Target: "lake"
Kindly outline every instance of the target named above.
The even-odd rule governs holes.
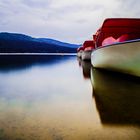
[[[138,78],[125,75],[92,68],[90,62],[82,61],[73,55],[9,55],[1,56],[0,57],[0,140],[139,140],[140,138],[140,79]]]

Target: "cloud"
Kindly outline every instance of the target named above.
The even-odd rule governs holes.
[[[118,0],[120,1],[120,5],[117,12],[115,13],[119,15],[116,16],[123,17],[128,17],[129,18],[130,17],[135,18],[139,18],[140,12],[139,8],[140,2],[139,0]]]
[[[37,37],[48,37],[57,39],[63,41],[75,43],[82,43],[86,39],[92,38],[92,34],[100,27],[102,23],[105,18],[116,17],[139,17],[140,13],[139,10],[139,6],[140,2],[137,0],[108,0],[104,1],[100,0],[96,1],[90,0],[81,0],[83,1],[75,0],[37,0],[0,0],[0,16],[1,20],[0,25],[0,31],[4,31],[24,33],[30,35]]]

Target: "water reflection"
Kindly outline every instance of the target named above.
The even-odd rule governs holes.
[[[64,55],[0,55],[0,71],[4,71],[15,70],[13,69],[18,70],[28,68],[35,65],[39,65],[41,66],[46,65],[44,66],[48,65],[50,66],[51,65],[58,64],[64,61],[74,58],[74,56],[68,55],[62,56]]]
[[[64,139],[69,140],[78,139],[82,140],[89,138],[89,125],[93,117],[91,112],[93,111],[91,104],[91,94],[90,87],[89,83],[83,80],[80,72],[79,67],[77,64],[77,60],[75,56],[45,56],[45,58],[41,56],[37,57],[31,56],[18,56],[6,58],[2,56],[1,58],[0,73],[0,140],[53,140]],[[50,58],[48,62],[48,57]]]
[[[136,94],[130,94],[130,91],[125,88],[129,85],[129,89],[139,89],[139,81],[129,77],[124,81],[122,77],[118,78],[116,75],[115,80],[112,75],[106,73],[105,79],[103,73],[96,73],[99,71],[91,71],[91,64],[88,62],[79,62],[81,66],[78,66],[76,57],[66,56],[43,56],[36,57],[24,56],[22,60],[19,58],[12,61],[13,58],[2,59],[0,67],[0,139],[3,140],[105,140],[103,139],[112,140],[136,140],[140,139],[139,118],[139,113],[135,111],[137,110],[139,105],[138,99],[139,101],[138,91],[132,91]],[[92,85],[94,88],[93,97],[92,94]],[[122,95],[113,95],[116,93],[122,93]],[[131,98],[133,105],[130,105],[130,98]],[[132,110],[133,106],[135,106],[135,110]],[[91,85],[91,79],[94,84]],[[107,82],[102,80],[109,80]],[[125,106],[121,108],[122,104]],[[114,97],[110,97],[111,94]]]
[[[95,99],[97,108],[100,116],[101,122],[104,124],[129,124],[140,125],[140,114],[139,110],[140,106],[140,79],[135,77],[130,77],[132,76],[120,74],[106,71],[94,69],[92,67],[92,80],[93,90],[93,95]]]
[[[91,62],[89,61],[84,61],[79,58],[77,58],[79,63],[79,65],[82,69],[83,78],[86,79],[90,79],[91,75],[91,71],[90,73],[91,69]]]
[[[87,77],[89,77],[88,78],[92,85],[92,108],[94,111],[93,119],[90,124],[94,127],[91,129],[94,130],[93,134],[94,134],[93,139],[112,140],[132,140],[130,139],[136,140],[140,139],[140,115],[139,111],[140,103],[140,96],[139,92],[140,86],[140,79],[135,77],[132,77],[128,75],[124,75],[119,73],[115,73],[109,72],[103,70],[93,69],[94,68],[90,65],[86,65],[91,63],[89,62],[83,61],[79,61],[80,67],[82,67],[83,73],[83,77]],[[96,125],[96,130],[94,129],[95,125],[92,123],[96,120],[97,125]],[[95,107],[97,110],[96,114],[95,112]],[[97,132],[95,136],[94,132]],[[86,72],[86,76],[85,75]]]

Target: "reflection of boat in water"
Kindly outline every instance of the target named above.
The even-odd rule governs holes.
[[[83,60],[78,58],[80,68],[81,67],[82,67],[83,75],[84,79],[90,79],[90,76],[91,72],[90,74],[91,66],[91,62],[89,61],[83,61]]]
[[[140,123],[140,114],[139,110],[140,106],[140,79],[126,75],[120,74],[118,74],[111,72],[100,70],[99,70],[92,68],[91,71],[91,78],[93,89],[93,95],[95,98],[97,108],[99,112],[100,118],[102,123],[104,124],[108,123],[109,124],[134,124],[139,125]]]
[[[106,19],[103,24],[101,28],[99,30],[97,35],[95,35],[96,49],[92,51],[91,59],[93,66],[97,68],[101,68],[121,72],[138,76],[140,76],[140,19],[126,18],[114,18],[110,19]]]

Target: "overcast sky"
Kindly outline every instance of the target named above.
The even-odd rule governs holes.
[[[26,34],[34,37],[38,37],[51,38],[66,42],[73,43],[83,43],[84,40],[88,39],[92,39],[92,36],[101,25],[104,19],[112,17],[125,17],[140,18],[140,0],[0,0],[0,32],[13,32]]]

